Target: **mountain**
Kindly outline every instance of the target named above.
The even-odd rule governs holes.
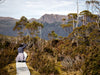
[[[18,19],[16,19],[9,17],[0,17],[0,34],[11,36],[16,36],[16,32],[13,31],[13,27],[15,26],[17,20],[18,22]]]
[[[62,22],[62,19],[65,18],[67,19],[67,16],[63,15],[50,14],[46,14],[42,16],[39,20],[40,22],[45,23],[51,23],[58,22]]]
[[[42,30],[42,38],[44,39],[48,39],[48,33],[52,32],[50,31],[55,31],[58,35],[59,36],[64,36],[62,37],[67,36],[67,34],[60,26],[61,23],[62,25],[62,19],[65,18],[67,19],[67,16],[62,15],[58,15],[54,14],[56,15],[52,14],[46,14],[41,17],[40,18],[40,19],[31,18],[29,21],[32,22],[33,21],[37,21],[43,24],[44,26],[44,28]],[[13,28],[15,25],[17,20],[18,22],[18,19],[16,19],[9,17],[0,17],[0,34],[11,36],[17,36],[17,34],[14,30],[13,32]]]
[[[28,20],[30,21],[28,22],[37,21],[37,19],[33,18],[32,18]]]
[[[65,18],[67,19],[67,16],[63,15],[51,14],[45,14],[41,17],[39,17],[41,18],[36,20],[44,25],[44,27],[41,32],[42,34],[42,38],[44,39],[48,39],[48,33],[51,33],[51,31],[55,31],[56,34],[58,34],[58,36],[63,36],[64,37],[68,35],[68,33],[67,33],[62,29],[60,25],[62,24],[62,19]],[[33,20],[34,20],[34,19],[33,18]]]

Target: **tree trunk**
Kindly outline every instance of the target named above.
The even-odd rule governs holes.
[[[74,31],[75,26],[75,22],[74,21],[75,21],[73,17],[73,29]]]
[[[85,19],[83,15],[83,25],[85,25],[85,21],[84,23]]]

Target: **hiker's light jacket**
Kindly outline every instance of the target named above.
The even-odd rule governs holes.
[[[18,53],[23,53],[24,49],[27,45],[28,44],[24,44],[23,46],[18,48]]]

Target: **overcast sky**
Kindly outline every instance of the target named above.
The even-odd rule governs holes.
[[[77,0],[5,0],[5,2],[1,3],[0,6],[0,16],[7,17],[20,18],[22,16],[26,16],[28,19],[33,18],[37,18],[37,19],[41,17],[42,15],[47,14],[54,14],[67,15],[69,13],[73,13],[77,12],[77,6],[76,4]],[[79,8],[80,6],[79,11],[85,10],[84,9],[86,8],[85,1],[86,0],[79,0]]]

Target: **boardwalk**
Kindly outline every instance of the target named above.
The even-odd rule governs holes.
[[[30,75],[30,72],[25,62],[16,62],[16,65],[17,75]]]
[[[26,64],[26,62],[16,62],[16,70],[17,74],[15,75],[30,75],[30,72]]]

